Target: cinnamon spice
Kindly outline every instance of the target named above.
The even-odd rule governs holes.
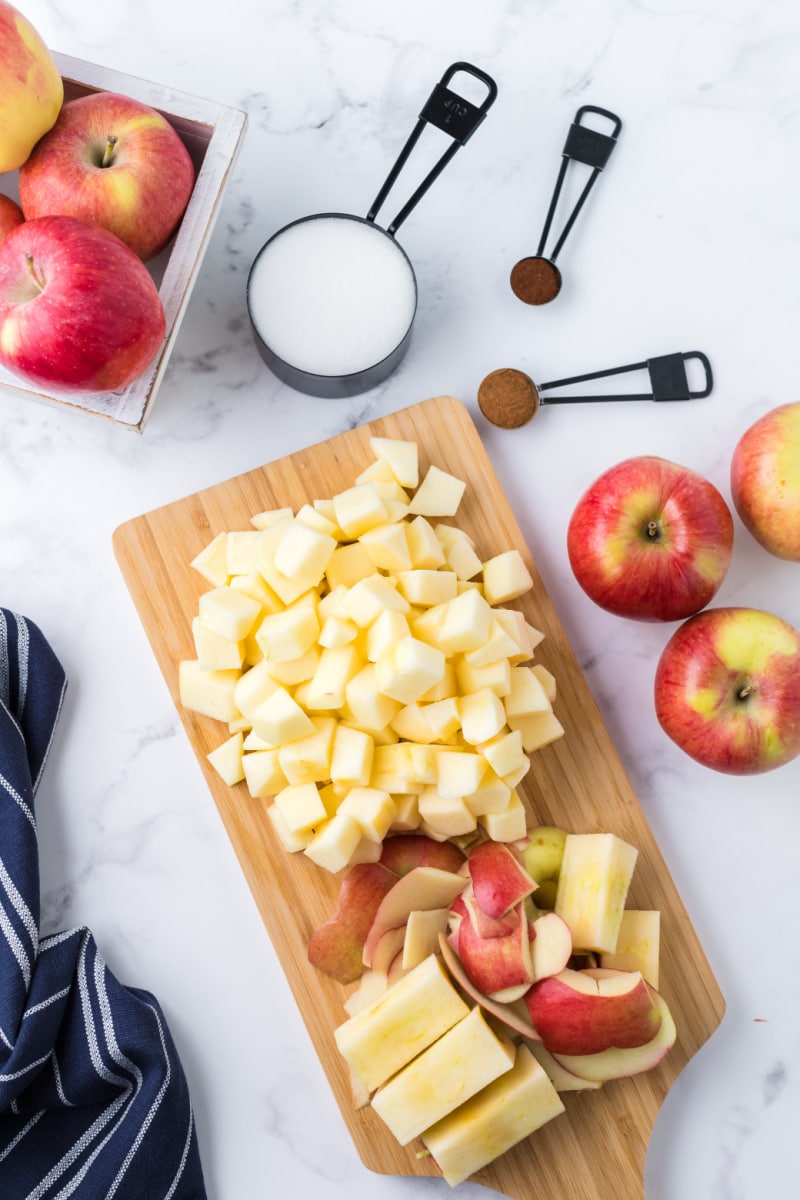
[[[538,390],[530,377],[521,371],[509,368],[503,368],[490,373],[482,382],[478,390],[478,403],[482,413],[492,423],[502,428],[510,429],[520,427],[532,419],[538,410],[540,402]]]
[[[560,272],[553,262],[545,257],[536,255],[524,258],[514,265],[510,277],[510,284],[513,292],[520,300],[530,305],[540,305],[552,301],[559,293],[562,281]]]

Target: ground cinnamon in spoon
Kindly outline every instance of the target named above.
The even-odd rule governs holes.
[[[482,413],[492,423],[502,428],[510,429],[522,426],[534,417],[539,407],[539,395],[535,384],[526,374],[516,369],[503,368],[490,373],[482,382],[478,390],[478,403]]]
[[[510,284],[513,292],[520,300],[530,305],[540,305],[552,301],[558,294],[561,288],[561,276],[557,267],[548,259],[542,256],[530,256],[521,260],[513,267],[510,277]]]

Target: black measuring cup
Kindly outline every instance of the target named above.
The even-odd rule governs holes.
[[[619,117],[605,109],[586,104],[578,109],[567,136],[557,179],[536,254],[519,260],[512,269],[510,277],[511,290],[523,302],[532,305],[540,305],[551,302],[561,290],[562,278],[556,260],[581,210],[615,147],[622,125]],[[549,255],[544,253],[570,161],[581,163],[593,168],[568,218]],[[611,133],[605,133],[585,124],[583,119],[588,114],[595,114],[611,122]]]
[[[535,416],[541,405],[634,401],[646,400],[660,402],[691,400],[708,396],[713,388],[713,377],[711,365],[706,355],[698,350],[657,356],[643,361],[537,384],[526,373],[514,368],[502,368],[487,375],[478,389],[478,403],[483,414],[490,422],[505,428],[515,428],[525,424]],[[597,379],[610,377],[646,369],[651,389],[646,392],[624,392],[616,394],[572,394],[556,396],[545,394],[564,387]],[[694,359],[701,364],[704,374],[703,387],[694,390],[689,384],[686,363]]]
[[[352,396],[378,385],[396,369],[409,347],[417,304],[417,285],[412,263],[394,235],[460,147],[466,143],[484,119],[498,92],[491,77],[469,63],[455,62],[445,71],[419,114],[418,120],[365,217],[341,213],[322,213],[301,218],[276,231],[254,258],[247,282],[247,302],[252,332],[260,355],[277,377],[302,393],[334,398]],[[376,218],[424,130],[429,123],[453,139],[385,230],[376,224]],[[480,105],[467,100],[450,87],[452,79],[461,72],[471,76],[484,86],[487,94]]]

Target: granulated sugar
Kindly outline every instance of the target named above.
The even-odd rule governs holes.
[[[326,215],[294,223],[273,238],[257,257],[250,276],[248,297],[251,319],[263,342],[285,362],[302,371],[316,375],[339,376],[359,372],[384,360],[403,340],[413,321],[416,303],[416,288],[413,272],[403,250],[374,224],[345,216]]]

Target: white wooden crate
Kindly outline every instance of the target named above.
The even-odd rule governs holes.
[[[38,389],[0,366],[0,390],[102,417],[141,433],[161,383],[191,291],[199,271],[220,207],[223,194],[244,134],[247,117],[241,111],[65,55],[53,53],[64,82],[66,100],[97,91],[114,91],[142,102],[161,112],[181,136],[195,165],[196,179],[192,195],[179,227],[166,249],[147,265],[159,291],[166,318],[166,334],[161,349],[142,376],[121,391],[101,393],[62,393]],[[16,171],[0,176],[0,190],[18,200]]]

